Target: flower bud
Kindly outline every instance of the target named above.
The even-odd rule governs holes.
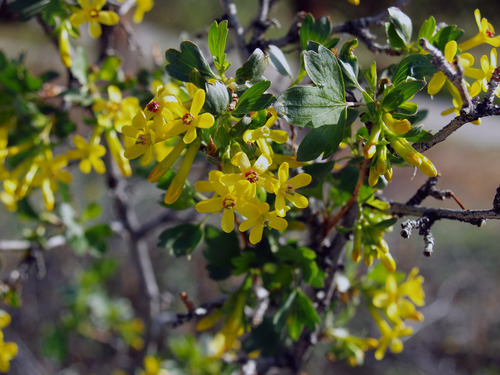
[[[390,253],[388,252],[386,253],[382,253],[380,258],[382,263],[389,272],[394,272],[396,269],[396,263],[394,259]]]
[[[435,167],[431,161],[426,157],[422,155],[422,164],[418,167],[425,175],[429,177],[433,177],[437,176],[437,171]]]
[[[387,155],[387,148],[384,146],[380,147],[379,146],[376,164],[376,169],[378,174],[383,176],[386,172],[388,168]]]
[[[368,184],[373,187],[378,183],[379,175],[375,167],[373,166],[369,168]]]
[[[354,234],[353,245],[352,256],[352,260],[356,263],[357,263],[361,260],[362,252],[362,227],[359,223],[355,225]]]

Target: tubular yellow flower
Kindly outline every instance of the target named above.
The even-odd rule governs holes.
[[[171,204],[175,202],[179,197],[182,192],[184,185],[186,179],[190,170],[191,166],[198,151],[201,143],[200,137],[193,142],[191,143],[176,175],[172,181],[165,195],[164,200],[165,204]]]
[[[106,4],[106,0],[77,0],[82,9],[76,9],[74,13],[70,17],[70,22],[74,27],[78,28],[85,23],[89,22],[89,33],[92,38],[98,38],[102,32],[101,24],[112,26],[119,22],[119,15],[112,11],[104,11],[100,9]]]
[[[157,182],[172,166],[187,145],[186,145],[181,138],[178,143],[151,172],[147,180],[151,183]]]
[[[249,181],[240,181],[235,185],[229,188],[221,184],[219,180],[223,172],[217,171],[210,171],[209,176],[209,181],[200,181],[195,184],[195,188],[200,191],[205,192],[215,191],[216,195],[209,199],[204,200],[196,204],[195,209],[201,213],[213,213],[222,212],[221,228],[224,232],[229,233],[234,229],[234,219],[235,221],[234,211],[239,211],[240,207],[253,197],[250,196],[251,190]]]
[[[255,195],[256,191],[256,184],[263,186],[268,192],[273,193],[274,191],[274,183],[273,178],[275,178],[265,174],[272,162],[269,156],[265,154],[260,155],[258,159],[257,159],[252,166],[248,157],[245,153],[240,151],[235,154],[231,161],[232,164],[240,169],[240,173],[234,173],[224,174],[220,179],[221,183],[227,186],[235,185],[239,180],[248,180],[252,185],[252,195]]]
[[[495,34],[493,26],[488,22],[486,18],[481,18],[480,10],[476,9],[474,13],[475,19],[479,30],[477,34],[470,39],[464,42],[459,44],[458,47],[463,51],[467,50],[482,44],[489,44],[495,47],[500,47],[500,36],[494,36]]]
[[[113,158],[120,169],[124,177],[130,177],[132,172],[129,161],[124,155],[124,150],[122,145],[119,139],[117,134],[114,129],[112,129],[105,132],[106,141],[107,141],[109,149]]]
[[[134,159],[144,154],[145,158],[141,162],[144,166],[150,163],[153,157],[153,146],[156,142],[156,134],[149,128],[147,119],[143,111],[141,109],[132,120],[132,126],[126,125],[121,128],[124,135],[135,140],[135,143],[126,148],[124,155],[128,159]]]
[[[446,80],[446,75],[441,71],[434,74],[429,83],[427,89],[429,95],[435,95],[440,91]],[[454,59],[457,52],[457,45],[456,41],[450,41],[445,45],[444,55],[447,62],[452,63]]]
[[[169,103],[169,109],[175,114],[180,117],[180,119],[169,122],[165,132],[167,137],[171,137],[185,132],[183,139],[186,144],[188,144],[194,141],[196,137],[196,128],[208,129],[214,124],[215,120],[212,114],[208,113],[199,114],[205,102],[205,93],[202,89],[198,89],[195,94],[189,112],[179,101]]]
[[[145,11],[146,12],[148,12],[153,8],[154,4],[153,0],[136,0],[136,9],[133,16],[133,22],[136,23],[141,23],[143,19]]]
[[[295,192],[295,190],[310,184],[313,178],[307,173],[301,173],[289,179],[289,164],[285,162],[281,164],[281,165],[278,171],[278,175],[279,181],[275,188],[276,199],[275,202],[275,206],[278,216],[283,217],[286,215],[286,200],[290,201],[295,207],[302,209],[308,207],[308,202],[307,198],[300,194]]]
[[[70,173],[62,169],[67,165],[68,160],[66,155],[59,155],[53,158],[51,150],[47,150],[42,157],[34,161],[38,166],[38,172],[33,179],[32,186],[41,188],[45,206],[48,211],[52,211],[55,203],[54,192],[58,190],[57,180],[67,184],[72,181],[72,177]]]
[[[288,132],[281,130],[273,130],[269,128],[275,123],[278,118],[278,116],[276,112],[273,108],[269,108],[268,113],[272,115],[266,122],[264,126],[253,130],[247,130],[243,136],[243,140],[248,143],[257,143],[257,144],[262,154],[267,154],[273,159],[274,153],[268,141],[269,140],[273,141],[279,144],[285,143],[288,139]]]
[[[269,212],[269,204],[261,202],[257,205],[249,204],[244,205],[239,211],[248,219],[240,224],[239,230],[243,232],[252,228],[250,234],[249,239],[252,244],[256,244],[261,241],[264,227],[268,227],[283,231],[288,225],[287,221],[277,215],[276,211]]]
[[[139,105],[139,100],[135,97],[129,97],[123,98],[121,91],[117,86],[109,85],[107,89],[108,96],[108,100],[104,99],[97,99],[92,107],[93,110],[97,115],[98,124],[105,128],[114,127],[115,130],[120,132],[123,125],[131,123],[132,120],[140,108]]]
[[[70,47],[68,34],[68,30],[63,26],[59,29],[58,36],[58,41],[60,57],[62,62],[65,67],[69,68],[72,64],[72,60],[70,52]]]
[[[105,155],[106,151],[105,147],[99,144],[100,140],[100,131],[95,131],[88,143],[86,141],[81,135],[77,135],[73,138],[73,142],[77,149],[68,151],[67,154],[68,158],[76,160],[80,159],[79,167],[82,172],[86,174],[90,173],[92,167],[97,173],[102,174],[105,172],[105,164],[100,158]]]

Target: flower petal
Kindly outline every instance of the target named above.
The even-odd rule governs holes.
[[[221,228],[224,232],[229,233],[233,231],[234,227],[234,213],[233,209],[224,209],[223,212],[221,223]]]
[[[99,14],[98,21],[102,24],[110,26],[114,25],[118,23],[120,19],[117,13],[116,13],[112,11],[100,11]]]

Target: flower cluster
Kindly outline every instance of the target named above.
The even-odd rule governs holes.
[[[488,89],[488,83],[491,78],[493,73],[497,66],[497,52],[495,48],[491,49],[490,56],[483,55],[480,60],[480,68],[473,68],[475,61],[474,56],[466,51],[478,46],[486,44],[496,47],[500,47],[500,36],[495,36],[495,32],[493,26],[482,16],[477,8],[474,13],[475,18],[478,28],[478,33],[471,38],[459,44],[454,40],[449,41],[445,46],[444,51],[444,56],[447,62],[452,63],[457,60],[463,68],[464,75],[474,80],[472,83],[465,81],[468,93],[472,97],[479,95],[482,91],[486,92]],[[446,77],[443,72],[437,72],[433,76],[429,83],[427,90],[430,95],[434,95],[438,93],[444,85],[452,96],[453,107],[442,112],[442,116],[454,113],[458,116],[464,103],[458,90]],[[500,98],[500,89],[496,89],[495,95]],[[475,120],[473,124],[480,124],[480,120]]]
[[[375,292],[372,299],[373,306],[370,308],[370,312],[382,336],[379,340],[379,345],[375,353],[375,358],[379,360],[383,358],[388,347],[393,353],[400,353],[403,349],[403,344],[400,337],[411,335],[413,331],[412,328],[405,325],[405,320],[422,321],[424,318],[421,312],[417,311],[415,306],[423,306],[425,302],[425,296],[422,286],[424,279],[419,273],[418,268],[413,268],[408,275],[407,280],[398,284],[396,275],[392,273],[387,275],[384,289]],[[387,320],[382,317],[381,312],[387,317]]]
[[[405,161],[411,165],[420,169],[426,176],[433,177],[437,176],[437,170],[429,159],[414,149],[404,136],[410,131],[412,127],[410,121],[405,118],[396,120],[390,112],[384,112],[372,126],[369,137],[365,143],[363,148],[363,152],[365,159],[371,159],[372,163],[369,170],[368,182],[370,186],[374,186],[378,183],[379,176],[384,176],[388,182],[392,180],[392,167],[388,156],[387,143]]]
[[[0,372],[8,373],[10,368],[10,361],[16,357],[18,352],[18,348],[16,344],[12,342],[5,342],[3,333],[2,329],[9,325],[11,321],[11,318],[9,314],[3,310],[0,310]]]
[[[265,227],[281,230],[285,230],[288,224],[284,218],[290,207],[288,203],[300,209],[308,207],[308,199],[295,190],[311,184],[311,176],[306,173],[300,173],[290,178],[289,163],[284,161],[279,165],[277,178],[270,170],[276,159],[268,140],[280,143],[285,143],[289,136],[285,131],[269,129],[277,118],[276,112],[271,108],[267,111],[271,116],[263,127],[253,130],[247,130],[243,136],[244,141],[255,142],[261,152],[259,157],[252,163],[247,154],[239,150],[231,159],[231,164],[226,166],[223,171],[214,170],[210,172],[208,181],[200,181],[195,184],[195,188],[202,193],[214,193],[212,197],[199,202],[196,206],[197,211],[204,213],[213,213],[222,212],[221,228],[228,233],[234,229],[235,211],[246,219],[240,223],[238,229],[243,232],[250,229],[249,241],[253,244],[260,242]],[[267,202],[262,202],[259,196],[262,191],[275,196],[273,211]]]
[[[391,217],[375,208],[367,205],[361,209],[354,227],[354,234],[352,256],[352,260],[356,263],[363,258],[366,265],[370,267],[373,263],[374,259],[380,259],[382,263],[388,271],[393,272],[396,270],[396,263],[389,251],[389,246],[383,237],[387,230],[387,226],[385,224]],[[385,203],[378,201],[377,205],[386,205]]]

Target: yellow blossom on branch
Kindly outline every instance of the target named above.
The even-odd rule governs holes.
[[[119,15],[112,11],[101,10],[106,3],[106,0],[78,0],[81,9],[76,9],[74,13],[70,17],[70,21],[73,26],[77,28],[88,22],[89,24],[89,33],[92,38],[98,38],[102,32],[101,24],[111,26],[117,24],[119,21]]]
[[[488,44],[496,47],[500,47],[500,36],[494,36],[495,32],[493,26],[488,22],[486,18],[481,18],[480,12],[477,8],[474,12],[475,19],[479,30],[475,36],[468,40],[458,45],[458,48],[463,51],[467,50],[482,44]]]
[[[275,202],[275,206],[278,216],[284,217],[286,213],[286,200],[290,201],[295,207],[303,209],[308,206],[308,199],[295,191],[295,190],[310,184],[313,178],[307,173],[301,173],[289,179],[289,164],[285,162],[281,164],[281,165],[278,171],[278,180],[279,182],[275,188],[276,199]]]

